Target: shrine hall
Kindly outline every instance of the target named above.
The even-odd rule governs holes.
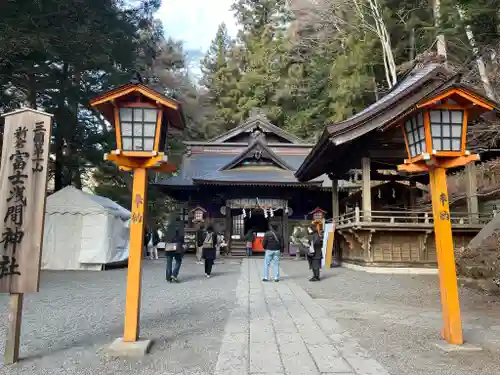
[[[215,230],[224,235],[232,255],[243,255],[245,250],[246,234],[250,230],[255,233],[254,252],[263,252],[260,241],[271,223],[275,225],[283,236],[285,244],[285,252],[288,251],[289,239],[294,227],[298,225],[303,227],[311,223],[312,218],[310,213],[318,207],[326,212],[326,218],[331,217],[332,194],[348,195],[349,189],[359,189],[359,185],[343,181],[334,181],[335,189],[332,189],[332,182],[325,174],[305,182],[299,182],[294,174],[309,153],[313,146],[273,125],[260,111],[254,110],[246,121],[226,133],[206,142],[185,142],[186,150],[177,174],[168,178],[160,176],[156,183],[171,197],[179,203],[179,217],[177,226],[184,234],[185,240],[193,249],[196,230],[200,224],[213,225]]]

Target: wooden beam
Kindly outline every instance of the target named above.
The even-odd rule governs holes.
[[[363,221],[371,221],[370,217],[371,207],[371,189],[370,166],[370,158],[365,157],[361,159],[362,165],[362,203],[363,217]]]
[[[23,293],[15,293],[10,295],[8,308],[7,329],[7,333],[4,352],[4,364],[9,365],[18,362],[19,358],[20,337],[22,317],[23,299]]]

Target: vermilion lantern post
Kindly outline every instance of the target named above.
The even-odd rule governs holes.
[[[180,106],[178,102],[162,94],[139,82],[134,82],[114,89],[92,100],[90,104],[100,112],[104,117],[115,129],[117,148],[110,153],[105,155],[105,159],[112,161],[122,169],[133,172],[132,215],[130,229],[130,246],[128,266],[124,334],[122,341],[126,343],[133,343],[139,340],[139,329],[141,286],[141,264],[144,241],[144,227],[147,203],[147,169],[164,172],[173,172],[177,167],[169,163],[165,152],[166,148],[167,134],[173,127],[181,131],[185,126]]]
[[[435,97],[428,99],[417,105],[415,110],[402,120],[401,124],[405,141],[408,158],[403,165],[398,165],[398,170],[408,172],[429,172],[431,190],[435,235],[439,272],[444,326],[443,337],[449,344],[463,344],[463,339],[454,253],[446,176],[446,169],[463,166],[472,162],[479,160],[479,156],[472,154],[466,150],[466,140],[468,120],[470,115],[477,115],[485,111],[493,110],[494,106],[466,89],[458,88],[453,88]]]

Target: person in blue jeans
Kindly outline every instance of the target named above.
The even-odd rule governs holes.
[[[275,283],[279,281],[279,268],[281,253],[284,251],[283,240],[281,236],[277,231],[277,227],[271,224],[270,230],[266,232],[262,243],[265,253],[263,275],[262,281],[267,282],[269,279],[269,272],[270,264],[273,263],[274,278]]]
[[[177,230],[173,241],[176,245],[175,251],[167,251],[166,254],[167,259],[166,272],[166,278],[167,282],[174,282],[179,283],[178,277],[180,270],[182,262],[183,257],[185,253],[184,242],[183,236],[179,235],[181,234]],[[175,265],[173,268],[173,261],[175,258]]]

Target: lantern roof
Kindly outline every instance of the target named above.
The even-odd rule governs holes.
[[[429,105],[438,100],[450,99],[461,105],[467,106],[469,120],[473,120],[488,110],[496,115],[499,113],[498,104],[479,93],[471,87],[460,83],[462,76],[451,71],[440,63],[432,62],[422,65],[418,64],[404,77],[381,99],[346,120],[326,126],[320,138],[295,174],[299,181],[307,181],[325,173],[330,173],[333,178],[341,179],[351,169],[359,167],[361,157],[368,156],[372,161],[372,168],[379,169],[397,165],[403,162],[407,155],[403,137],[399,129],[393,129],[404,119],[423,106]]]
[[[114,115],[113,111],[114,105],[119,105],[120,102],[125,102],[135,98],[141,97],[147,101],[155,104],[162,109],[169,125],[179,130],[185,129],[185,122],[180,102],[167,96],[140,82],[131,82],[108,91],[99,96],[92,99],[90,105],[98,110],[104,117],[108,121],[114,125]]]
[[[326,214],[328,212],[324,210],[319,207],[316,207],[315,209],[308,213],[311,215],[319,212],[320,213]]]
[[[200,210],[205,213],[206,212],[207,212],[205,209],[198,205],[193,209],[190,211],[192,212]]]

